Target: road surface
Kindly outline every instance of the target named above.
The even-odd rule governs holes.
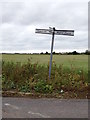
[[[67,100],[65,99],[48,98],[33,99],[29,98],[15,98],[6,97],[2,98],[2,111],[3,115],[2,113],[3,118],[88,118],[88,100],[86,99],[76,99],[78,100],[72,99]]]

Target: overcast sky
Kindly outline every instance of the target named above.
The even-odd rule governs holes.
[[[80,52],[85,50],[88,49],[88,1],[84,0],[76,2],[70,2],[74,0],[70,0],[66,2],[66,0],[27,0],[19,1],[19,2],[16,0],[12,1],[8,0],[2,0],[2,2],[0,2],[0,12],[1,24],[0,31],[2,31],[2,33],[0,39],[0,52],[25,52],[23,53],[30,52],[28,53],[35,52],[46,52],[46,51],[50,52],[51,46],[51,42],[52,36],[50,35],[40,34],[36,34],[35,31],[36,28],[42,28],[47,29],[50,27],[54,27],[61,30],[65,29],[69,30],[70,29],[75,30],[75,34],[74,37],[64,36],[55,36],[54,46],[54,50],[53,51],[57,52],[61,52],[65,51],[65,52],[69,51],[73,51],[75,50]]]

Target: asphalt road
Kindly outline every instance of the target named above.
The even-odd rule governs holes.
[[[79,100],[81,99],[74,100],[76,99],[68,99],[70,100],[63,99],[47,98],[34,99],[28,98],[16,98],[4,97],[2,100],[2,114],[3,118],[88,118],[88,100],[83,99]]]

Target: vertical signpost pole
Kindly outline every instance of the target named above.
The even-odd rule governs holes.
[[[54,40],[55,28],[53,28],[52,33],[52,37],[51,50],[50,60],[49,73],[49,78],[50,80],[51,72],[52,60],[53,48]]]

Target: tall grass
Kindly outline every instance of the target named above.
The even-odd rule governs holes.
[[[37,63],[32,64],[31,60],[29,59],[28,58],[28,62],[24,64],[22,64],[19,62],[16,63],[12,62],[7,62],[3,61],[2,64],[2,88],[4,91],[7,90],[14,90],[24,92],[33,92],[46,93],[59,92],[63,89],[65,91],[70,90],[78,90],[76,91],[83,89],[87,87],[88,81],[88,74],[83,71],[84,70],[74,68],[72,64],[70,68],[63,67],[63,65],[61,65],[57,66],[54,61],[52,64],[51,78],[50,80],[48,75],[49,67],[49,63],[46,67],[46,65],[41,65]]]

